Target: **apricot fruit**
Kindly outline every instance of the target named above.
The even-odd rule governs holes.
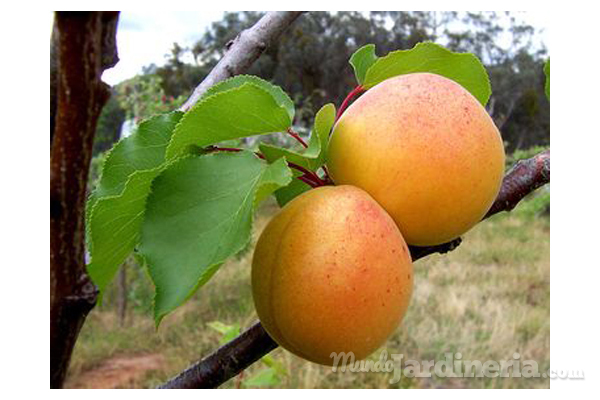
[[[356,359],[363,359],[380,347],[397,327],[406,311],[412,293],[413,279],[412,261],[405,241],[391,217],[363,190],[350,186],[325,186],[305,192],[290,202],[269,222],[257,242],[252,263],[252,282],[253,296],[258,316],[269,335],[281,346],[304,359],[324,365],[333,365],[332,353],[353,352]]]
[[[462,235],[482,219],[491,206],[499,191],[503,177],[505,156],[501,135],[483,106],[463,87],[450,79],[431,73],[413,73],[388,79],[370,89],[353,103],[342,115],[334,127],[330,140],[327,157],[330,175],[336,184],[357,186],[369,193],[394,219],[407,243],[420,246],[441,244]]]

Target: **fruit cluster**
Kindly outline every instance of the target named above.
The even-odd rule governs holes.
[[[370,89],[347,109],[334,126],[327,152],[327,167],[336,186],[327,186],[309,190],[288,203],[268,224],[258,241],[253,258],[252,275],[253,296],[258,315],[265,329],[282,347],[308,360],[327,365],[332,363],[331,353],[353,352],[357,360],[365,358],[382,345],[398,326],[408,307],[413,287],[413,266],[407,244],[420,246],[441,244],[462,235],[482,219],[498,194],[504,171],[504,150],[500,133],[482,105],[462,86],[442,76],[426,73],[415,73],[391,78]]]

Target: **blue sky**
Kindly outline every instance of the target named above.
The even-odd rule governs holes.
[[[221,19],[224,12],[220,11],[204,10],[206,11],[139,11],[133,12],[123,11],[120,16],[117,38],[120,60],[116,67],[104,72],[103,80],[109,84],[113,85],[140,73],[143,67],[153,63],[161,66],[175,41],[184,47],[190,46],[200,38],[213,21],[217,21]],[[545,45],[549,48],[547,15],[529,12],[519,14],[524,20],[538,29],[545,29],[539,33]]]

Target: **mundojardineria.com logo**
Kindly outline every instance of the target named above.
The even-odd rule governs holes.
[[[376,373],[394,373],[389,382],[393,384],[400,382],[402,376],[410,378],[450,377],[469,378],[479,378],[483,377],[492,378],[539,378],[562,379],[584,379],[584,371],[574,370],[557,370],[539,371],[538,364],[535,360],[521,359],[521,355],[516,352],[508,360],[464,360],[461,353],[445,353],[444,360],[406,360],[403,354],[394,354],[388,355],[387,351],[383,349],[378,360],[357,360],[352,352],[331,353],[330,357],[333,359],[332,372],[359,373],[365,372]]]

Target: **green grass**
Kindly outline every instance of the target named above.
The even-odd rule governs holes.
[[[383,349],[390,353],[402,353],[405,360],[443,360],[445,352],[460,352],[465,360],[510,360],[514,352],[521,354],[521,360],[530,359],[537,361],[541,372],[549,367],[549,220],[520,207],[511,213],[498,215],[480,224],[464,236],[464,241],[458,249],[446,255],[433,255],[415,263],[415,289],[409,310],[402,324]],[[125,327],[119,328],[114,310],[113,289],[107,292],[103,305],[93,310],[85,323],[73,355],[68,386],[86,386],[85,375],[112,359],[159,353],[163,360],[160,368],[139,374],[125,382],[114,383],[119,387],[154,387],[219,346],[220,334],[206,325],[212,321],[247,327],[256,320],[251,294],[250,279],[251,248],[224,264],[215,277],[186,304],[164,320],[157,332],[154,327],[151,313],[152,289],[146,274],[137,267],[130,267],[128,273],[131,280],[130,306]],[[391,373],[335,373],[329,368],[309,363],[281,349],[277,349],[271,355],[288,373],[280,375],[278,388],[379,388],[386,387],[549,388],[549,379],[483,378],[403,378],[399,384],[390,385]],[[273,203],[266,203],[256,217],[255,239],[277,209]],[[235,379],[222,386],[232,388],[255,376],[267,367],[262,363],[257,363],[244,373],[244,379]],[[369,359],[378,360],[378,352]]]

